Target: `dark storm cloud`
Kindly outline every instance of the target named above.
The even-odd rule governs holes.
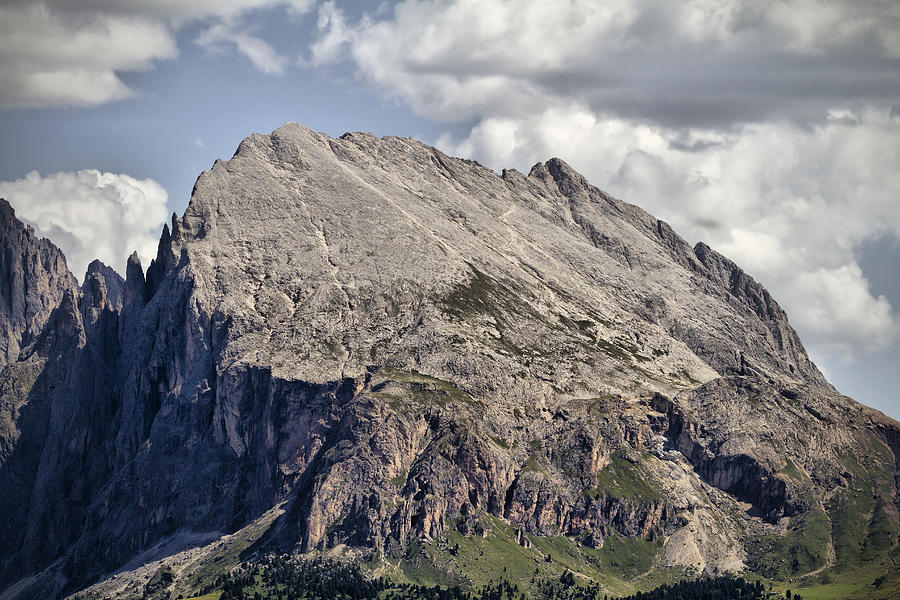
[[[819,120],[829,107],[840,106],[851,107],[862,102],[889,104],[900,96],[900,59],[854,55],[798,56],[779,54],[736,54],[697,49],[673,53],[623,53],[583,71],[550,73],[536,78],[537,83],[549,94],[571,97],[583,96],[594,110],[627,118],[652,121],[670,127],[726,128],[736,124],[774,119],[787,119],[802,123]]]
[[[466,61],[449,55],[426,62],[410,57],[403,66],[410,77],[443,76],[462,83],[493,75],[531,84],[541,98],[582,98],[596,111],[633,119],[650,121],[669,127],[698,127],[727,128],[733,125],[776,118],[805,123],[821,119],[826,108],[872,102],[890,105],[900,97],[900,59],[853,50],[801,55],[782,53],[724,51],[716,46],[685,46],[665,51],[638,49],[599,56],[587,64],[569,64],[547,68],[511,64],[497,56],[478,56]],[[531,102],[523,101],[522,106],[509,108],[530,110]]]

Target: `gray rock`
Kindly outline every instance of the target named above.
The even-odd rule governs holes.
[[[16,218],[14,210],[5,199],[0,198],[0,271],[0,367],[16,360],[24,349],[37,338],[54,308],[59,304],[65,291],[77,289],[77,283],[66,267],[65,258],[60,250],[47,240],[37,238],[32,228],[25,225]]]
[[[166,227],[146,277],[135,254],[129,259],[125,280],[93,263],[80,290],[66,273],[44,267],[35,289],[46,290],[45,311],[27,319],[24,300],[3,314],[9,357],[1,382],[3,420],[0,472],[10,524],[0,530],[0,587],[11,585],[9,598],[70,593],[161,543],[187,533],[201,540],[265,521],[267,532],[256,548],[305,552],[342,545],[393,552],[415,539],[440,540],[451,526],[466,535],[485,535],[492,518],[510,523],[524,547],[529,535],[577,537],[595,549],[612,535],[664,541],[658,564],[716,571],[742,569],[754,539],[769,535],[784,520],[822,510],[850,452],[866,473],[895,474],[900,440],[899,424],[836,393],[808,357],[785,314],[762,286],[703,243],[692,248],[662,221],[593,187],[559,158],[534,166],[528,176],[511,170],[499,174],[412,140],[355,133],[336,139],[291,123],[268,135],[253,135],[242,142],[233,158],[201,173],[186,212]],[[23,233],[4,272],[19,272],[37,256],[58,256]],[[897,494],[893,477],[882,478],[878,494]]]

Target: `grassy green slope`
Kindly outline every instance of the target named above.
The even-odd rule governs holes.
[[[893,480],[894,458],[889,448],[872,433],[861,434],[860,444],[863,450],[858,456],[843,455],[842,462],[850,476],[850,484],[845,488],[835,490],[826,504],[830,525],[830,535],[834,549],[834,563],[813,576],[791,581],[782,581],[778,588],[799,591],[803,597],[818,600],[851,600],[900,598],[900,548],[897,544],[900,533],[897,510],[893,503],[894,485]],[[817,533],[826,524],[815,525]],[[789,552],[789,544],[783,544]],[[783,552],[779,558],[788,556]],[[821,543],[813,548],[822,548]]]

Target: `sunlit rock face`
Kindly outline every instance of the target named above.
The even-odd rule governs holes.
[[[0,587],[11,597],[59,596],[76,591],[164,540],[227,535],[280,510],[253,551],[309,552],[341,546],[367,555],[402,556],[413,541],[440,543],[450,532],[482,537],[501,526],[521,546],[534,551],[533,538],[565,536],[594,551],[612,538],[647,540],[655,568],[686,567],[710,573],[748,568],[778,579],[834,563],[842,540],[800,536],[805,561],[768,573],[780,550],[760,544],[812,523],[846,531],[843,491],[865,487],[897,537],[896,479],[900,434],[897,423],[836,393],[809,359],[783,311],[766,290],[730,261],[701,243],[692,248],[665,223],[599,190],[559,159],[501,175],[413,140],[354,133],[335,139],[290,123],[270,134],[244,139],[231,161],[217,163],[199,177],[187,210],[162,233],[157,258],[144,270],[134,255],[123,280],[106,266],[93,262],[80,288],[59,251],[21,225],[7,205],[0,206],[0,367],[0,508],[9,517],[0,527]]]

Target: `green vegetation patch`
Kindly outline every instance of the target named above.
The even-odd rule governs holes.
[[[825,565],[827,560],[830,541],[830,522],[828,517],[820,507],[815,507],[802,514],[791,517],[786,534],[782,537],[772,536],[763,536],[750,544],[748,550],[748,565],[752,570],[769,578],[782,581],[796,576],[805,574]]]
[[[538,454],[531,454],[522,467],[521,471],[527,473],[531,472],[536,473],[548,473],[548,465],[542,460],[542,456]]]
[[[261,518],[233,534],[228,538],[214,543],[211,547],[211,551],[185,565],[177,575],[171,597],[176,598],[180,595],[188,597],[199,592],[205,594],[215,591],[212,584],[242,562],[245,553],[266,534],[281,513],[280,505],[267,513]]]
[[[497,446],[506,450],[510,450],[510,445],[505,439],[498,436],[491,435],[490,437]]]
[[[473,398],[451,382],[429,376],[413,371],[402,371],[386,369],[380,373],[382,381],[373,387],[374,391],[372,395],[388,402],[390,406],[396,410],[401,410],[406,403],[414,403],[429,406],[443,407],[452,404],[461,404],[483,407],[483,403]]]
[[[621,594],[634,587],[622,583],[633,581],[648,573],[653,569],[655,559],[662,545],[662,540],[651,541],[638,537],[627,537],[615,533],[604,541],[603,546],[597,550],[565,537],[548,537],[528,536],[533,544],[548,558],[583,576],[610,584],[618,582],[614,587]]]
[[[456,286],[448,295],[441,299],[439,305],[446,312],[462,320],[472,316],[485,315],[493,316],[497,321],[505,321],[506,317],[521,314],[527,314],[540,320],[544,320],[542,316],[536,313],[531,306],[507,286],[482,272],[470,263],[471,276],[469,280]]]
[[[220,591],[201,598],[225,600],[284,600],[293,599],[316,600],[524,600],[528,599],[601,600],[609,597],[608,589],[601,583],[584,578],[566,568],[554,576],[534,575],[527,579],[504,576],[485,584],[472,587],[427,585],[395,581],[386,577],[369,577],[355,564],[322,559],[305,560],[283,556],[272,556],[238,567],[217,582]],[[765,597],[763,585],[732,577],[718,577],[679,582],[658,587],[652,591],[630,596],[622,600],[680,600],[688,598],[714,598],[718,600],[761,600]]]
[[[801,565],[796,574],[784,560],[792,560],[791,551],[797,544],[797,538],[801,538],[806,550],[815,550],[823,545],[823,537],[818,531],[827,525],[820,516],[806,517],[806,526],[791,531],[778,545],[775,568],[766,576],[775,576],[782,580],[774,587],[783,593],[789,588],[808,600],[867,600],[900,598],[900,547],[895,546],[900,528],[892,502],[894,458],[890,450],[872,432],[860,432],[855,452],[839,455],[840,461],[846,470],[843,477],[847,482],[847,487],[836,489],[826,505],[835,555],[834,565],[816,575],[785,584],[786,576],[801,575],[815,569],[816,559],[803,564],[803,554],[799,552]],[[779,472],[780,476],[796,479],[790,464]],[[765,555],[757,559],[765,566],[767,559]],[[755,547],[749,547],[750,556],[756,556]],[[769,538],[763,544],[773,544]],[[800,532],[809,534],[804,539]]]
[[[456,583],[457,578],[446,567],[443,563],[418,540],[413,539],[410,544],[405,555],[400,562],[401,571],[407,580],[418,585],[426,585],[433,586],[452,582]]]
[[[862,460],[850,455],[842,455],[842,463],[849,473],[848,486],[834,495],[828,506],[833,525],[833,534],[836,557],[835,571],[839,573],[848,572],[876,564],[882,561],[887,552],[891,549],[900,532],[895,510],[889,503],[892,497],[893,465],[893,456],[889,449],[871,433],[869,438],[863,441],[864,451],[868,456]]]
[[[775,587],[783,592],[790,587],[795,594],[799,592],[805,600],[895,600],[900,597],[900,570],[894,567],[895,562],[888,559],[883,562],[840,573],[830,570],[814,578],[800,582],[783,583]],[[900,561],[900,548],[892,551],[894,561]]]
[[[447,571],[456,577],[468,581],[474,586],[482,585],[505,578],[515,581],[527,581],[533,576],[536,569],[541,570],[543,564],[541,556],[532,549],[525,548],[516,542],[516,530],[504,522],[493,517],[489,517],[488,529],[484,537],[479,535],[465,536],[453,529],[448,529],[442,544],[434,546],[434,555]]]
[[[466,282],[457,285],[445,296],[437,300],[437,306],[447,314],[463,322],[476,318],[490,317],[495,327],[500,334],[500,338],[495,340],[498,347],[511,355],[519,356],[531,353],[531,349],[519,347],[510,339],[508,333],[511,328],[511,320],[527,319],[533,323],[543,323],[550,327],[546,318],[535,310],[529,301],[504,284],[481,271],[473,265],[469,264],[471,276]]]
[[[585,492],[590,499],[597,499],[605,496],[629,500],[642,500],[650,502],[655,502],[664,499],[664,493],[653,483],[653,479],[637,464],[632,463],[619,453],[613,453],[611,457],[610,463],[599,472],[596,477],[597,486]]]
[[[397,487],[403,487],[407,480],[409,472],[405,471],[390,479],[389,482],[393,485]]]
[[[626,538],[617,534],[607,540],[603,548],[594,549],[567,537],[542,537],[521,532],[501,519],[489,516],[484,524],[484,535],[463,535],[451,526],[442,538],[429,544],[418,544],[402,561],[402,580],[419,585],[460,585],[469,590],[503,580],[519,582],[525,592],[534,598],[542,580],[556,580],[566,573],[572,573],[579,582],[599,585],[605,593],[618,596],[635,592],[639,587],[630,581],[653,572],[655,559],[661,547],[662,541],[653,542],[638,538]],[[525,536],[528,547],[519,544],[516,536]]]
[[[809,482],[809,478],[795,464],[790,457],[787,457],[785,466],[780,469],[776,474],[797,481]]]
[[[638,537],[626,537],[616,534],[607,539],[602,548],[598,551],[603,565],[607,571],[620,572],[624,578],[634,579],[650,571],[653,566],[654,560],[662,546],[662,539],[654,542]]]

